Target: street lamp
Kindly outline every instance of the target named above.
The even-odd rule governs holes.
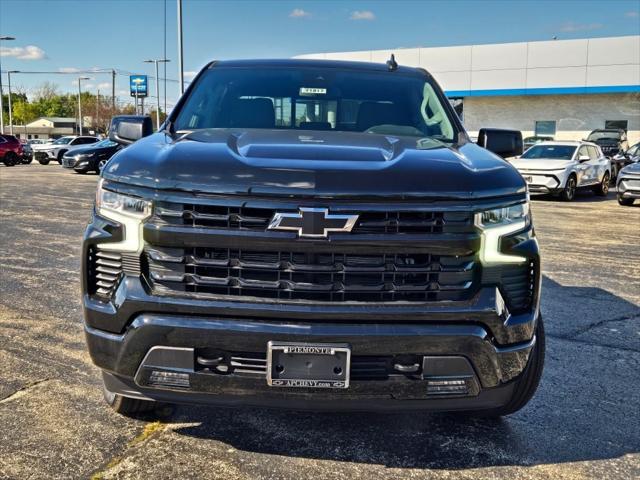
[[[82,119],[81,102],[81,81],[84,80],[88,80],[91,78],[89,77],[78,77],[78,109],[79,129],[79,133],[82,137],[83,133]]]
[[[158,63],[166,63],[171,61],[167,59],[149,59],[142,62],[145,63],[155,63],[155,77],[156,91],[157,103],[156,118],[157,122],[156,124],[156,128],[159,128],[160,124],[160,108],[159,85],[159,74]]]
[[[0,53],[0,133],[4,134],[3,106],[2,86],[1,61],[2,55]],[[9,36],[0,36],[0,45],[2,41],[8,41],[15,40],[15,37]]]
[[[8,92],[9,122],[10,134],[13,135],[13,128],[12,107],[12,103],[11,80],[11,74],[14,73],[20,73],[20,71],[14,70],[7,72],[8,82]]]

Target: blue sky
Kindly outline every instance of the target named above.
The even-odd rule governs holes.
[[[272,57],[289,57],[299,54],[316,52],[546,40],[556,36],[561,39],[640,34],[640,0],[602,0],[472,1],[460,0],[438,1],[383,1],[379,0],[343,1],[334,0],[316,1],[183,0],[185,63],[187,77],[213,59]],[[141,62],[148,58],[162,58],[164,51],[164,7],[166,2],[167,34],[167,56],[172,61],[167,68],[167,77],[177,80],[176,0],[0,0],[0,34],[16,36],[16,41],[3,42],[2,70],[41,71],[70,71],[74,69],[115,68],[124,73],[117,77],[117,93],[126,99],[127,80],[125,72],[152,74],[152,66]],[[62,91],[74,91],[77,74],[57,75],[13,74],[12,83],[29,91],[46,80],[57,83]],[[84,82],[89,90],[110,90],[110,75],[88,74],[92,79]],[[179,94],[176,81],[168,83],[168,102],[173,103]]]

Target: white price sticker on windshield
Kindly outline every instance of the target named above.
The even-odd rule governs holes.
[[[301,87],[300,90],[300,95],[303,96],[324,95],[326,95],[327,91],[325,88],[302,87]]]

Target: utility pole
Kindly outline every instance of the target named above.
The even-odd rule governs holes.
[[[184,79],[183,56],[183,42],[182,19],[182,0],[177,0],[177,11],[178,33],[178,52],[179,74],[179,78],[180,90],[181,96],[184,92]]]
[[[2,87],[1,60],[2,56],[0,54],[0,133],[4,135],[4,119],[3,114],[4,110],[3,105],[3,92]],[[15,40],[15,37],[9,36],[0,36],[0,45],[2,41],[8,41]]]
[[[166,63],[171,61],[166,58],[164,59],[146,60],[142,63],[155,63],[155,80],[157,102],[156,107],[156,129],[159,129],[160,125],[160,106],[159,83],[159,74],[158,63]]]
[[[116,72],[113,68],[111,72],[112,76],[112,115],[116,115],[116,107],[115,90]]]
[[[9,71],[7,72],[8,82],[8,105],[9,109],[8,116],[10,132],[11,135],[13,135],[13,128],[12,105],[11,82],[11,74],[14,73],[20,73],[19,71],[13,70],[14,71]]]
[[[96,134],[98,133],[99,125],[99,109],[100,95],[100,91],[101,90],[97,89],[96,103],[96,107],[95,126],[95,130]]]
[[[81,102],[81,80],[89,80],[89,77],[78,77],[78,109],[79,131],[79,135],[83,136],[83,123],[82,119]]]

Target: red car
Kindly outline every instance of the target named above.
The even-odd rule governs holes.
[[[13,166],[21,162],[23,151],[22,145],[16,137],[11,135],[0,135],[0,162],[4,163],[7,166]]]

